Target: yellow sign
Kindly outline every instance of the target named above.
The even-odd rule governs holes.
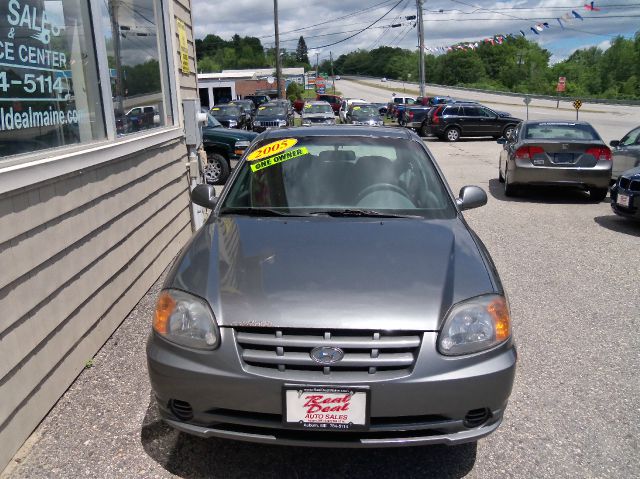
[[[582,101],[578,99],[573,102],[574,109],[578,110],[580,109],[582,105]]]
[[[263,169],[289,160],[295,158],[309,154],[308,149],[304,147],[302,147],[281,154],[264,159],[255,163],[251,164],[251,169],[254,173]]]
[[[221,109],[219,108],[215,107],[217,108],[212,108],[211,111],[218,111]]]
[[[188,53],[188,42],[186,28],[185,23],[178,19],[177,22],[177,26],[179,38],[180,51],[181,65],[181,69],[184,74],[190,74],[190,67]]]
[[[285,139],[270,143],[254,151],[248,155],[247,160],[251,161],[258,160],[280,153],[287,150],[297,144],[298,140],[291,138],[289,139]]]

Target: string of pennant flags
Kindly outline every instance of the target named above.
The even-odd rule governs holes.
[[[470,50],[474,50],[483,44],[489,44],[493,46],[502,44],[509,39],[515,38],[519,36],[525,37],[529,34],[538,36],[547,29],[553,28],[548,22],[537,22],[528,29],[522,29],[517,33],[499,34],[476,41],[459,43],[453,45],[432,47],[425,47],[425,50],[434,53],[447,53],[452,51],[461,50],[465,51]],[[562,30],[566,29],[565,25],[584,20],[583,16],[575,10],[572,10],[556,18],[556,20]],[[584,4],[586,12],[596,12],[601,10],[596,6],[594,1]]]

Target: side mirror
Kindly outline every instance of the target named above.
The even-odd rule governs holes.
[[[210,209],[214,209],[216,205],[217,201],[215,195],[215,191],[213,186],[208,184],[199,184],[191,191],[191,199],[194,204]]]
[[[487,196],[485,191],[481,188],[477,186],[464,186],[460,191],[457,201],[460,210],[466,210],[476,208],[485,205],[487,202]]]
[[[614,148],[619,146],[620,145],[620,141],[618,140],[613,140],[610,142],[610,146],[614,147]]]

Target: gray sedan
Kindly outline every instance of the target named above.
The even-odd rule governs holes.
[[[276,444],[336,447],[371,447],[470,442],[494,432],[501,423],[514,380],[516,356],[508,304],[498,273],[483,243],[467,225],[460,211],[486,204],[486,193],[476,186],[465,186],[455,198],[430,153],[416,134],[403,129],[339,126],[267,130],[249,149],[218,200],[210,185],[200,185],[191,193],[194,203],[212,209],[212,215],[174,262],[158,300],[147,349],[149,376],[161,415],[174,428],[194,435]]]
[[[613,149],[613,160],[612,179],[617,179],[621,173],[633,168],[640,166],[640,125],[626,134],[622,139],[611,141],[610,144]]]
[[[611,151],[591,125],[585,122],[541,121],[527,121],[522,123],[512,135],[497,141],[504,146],[499,159],[499,181],[504,183],[504,192],[507,197],[517,194],[519,186],[530,185],[549,185],[578,187],[588,190],[592,199],[601,202],[607,195],[612,170]]]

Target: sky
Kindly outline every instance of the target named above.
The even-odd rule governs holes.
[[[632,37],[636,30],[640,30],[640,0],[605,0],[593,2],[598,11],[589,11],[584,7],[591,2],[576,0],[423,0],[423,8],[426,48],[443,47],[461,42],[477,42],[495,35],[518,34],[523,29],[527,39],[534,40],[552,53],[551,62],[555,63],[564,59],[577,49],[594,46],[606,49],[611,39],[618,35]],[[299,0],[278,0],[281,48],[295,50],[299,36],[303,35],[309,49],[319,52],[320,61],[329,57],[329,51],[335,57],[357,49],[371,49],[380,46],[396,46],[417,50],[417,30],[407,16],[417,15],[416,0],[325,0],[319,1]],[[274,46],[274,17],[273,2],[266,0],[191,0],[197,39],[213,33],[228,40],[235,34],[259,37],[264,47]],[[537,36],[531,28],[545,22],[549,24]],[[335,45],[327,45],[347,38],[363,29],[362,33]],[[563,14],[575,18],[569,21],[562,20]],[[573,17],[572,11],[578,13],[584,20]],[[377,20],[376,25],[364,29]],[[561,18],[563,29],[556,18]]]

